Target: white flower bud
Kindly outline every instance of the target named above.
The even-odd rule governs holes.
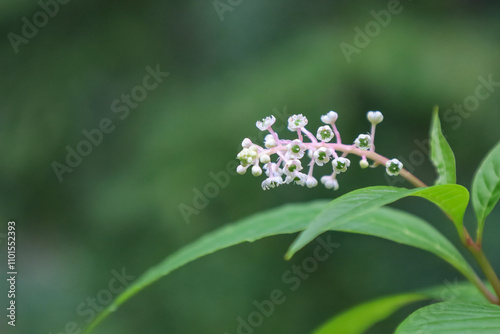
[[[258,151],[258,146],[256,145],[251,145],[249,148],[250,152],[251,150],[253,154],[254,152],[256,156],[257,153]]]
[[[363,159],[362,161],[361,159],[359,163],[361,168],[364,169],[368,168],[369,166],[369,165],[368,161]]]
[[[268,134],[265,138],[265,142],[264,144],[266,148],[272,148],[277,146],[276,142],[273,136],[274,135]]]
[[[330,189],[338,190],[339,186],[338,182],[334,177],[327,175],[329,176],[323,176],[321,179],[321,183],[323,183],[325,187],[325,188]]]
[[[371,124],[372,123],[374,125],[378,124],[382,122],[384,118],[382,113],[379,111],[369,111],[367,114],[367,118]]]
[[[264,154],[260,156],[260,162],[264,164],[268,164],[266,163],[270,162],[270,156],[265,154]]]
[[[334,124],[338,118],[338,114],[332,110],[325,115],[321,116],[321,119],[323,123],[328,124]]]
[[[317,181],[314,177],[310,176],[309,175],[306,182],[306,186],[309,188],[312,188],[317,186],[318,182]]]
[[[240,161],[242,166],[243,165],[245,168],[248,164],[252,164],[254,160],[257,156],[257,151],[253,150],[250,148],[243,148],[243,150],[242,151],[238,153],[237,157]]]
[[[253,145],[250,139],[249,138],[245,138],[242,142],[242,144],[241,144],[243,148],[248,148]]]
[[[257,177],[258,176],[262,175],[262,170],[259,166],[255,165],[252,168],[252,175]]]
[[[238,174],[243,175],[246,173],[247,168],[241,165],[239,165],[236,170]]]

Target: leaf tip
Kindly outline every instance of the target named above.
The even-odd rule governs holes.
[[[291,247],[286,253],[284,257],[285,260],[287,261],[291,260],[291,259],[295,253],[295,252]]]
[[[439,105],[435,105],[433,108],[433,113],[434,115],[439,114]]]

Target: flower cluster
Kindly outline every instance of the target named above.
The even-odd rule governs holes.
[[[360,157],[360,168],[366,168],[370,166],[368,159],[373,161],[372,167],[382,164],[386,166],[386,172],[392,176],[399,175],[403,168],[403,164],[397,159],[390,160],[376,153],[374,143],[376,125],[383,121],[383,114],[379,111],[371,111],[367,113],[367,118],[371,125],[371,131],[367,134],[361,134],[354,140],[353,144],[343,144],[336,123],[338,116],[337,112],[331,111],[321,117],[321,121],[326,124],[319,127],[315,135],[307,130],[308,119],[301,114],[291,116],[288,120],[288,130],[297,133],[297,140],[280,139],[277,133],[273,131],[272,127],[276,120],[273,115],[256,122],[258,130],[270,132],[265,138],[263,146],[257,145],[247,138],[242,141],[243,149],[237,156],[241,164],[236,169],[239,174],[245,174],[250,167],[253,176],[260,176],[264,172],[267,177],[262,183],[262,188],[266,190],[280,185],[293,183],[311,188],[317,186],[318,182],[313,176],[314,167],[331,164],[332,168],[331,174],[320,177],[320,181],[326,188],[337,190],[339,186],[337,179],[337,175],[347,171],[352,162],[347,157],[350,153]],[[307,173],[303,172],[304,168],[302,160],[305,156],[309,157]],[[275,162],[271,159],[276,154]],[[305,137],[310,142],[304,142]]]

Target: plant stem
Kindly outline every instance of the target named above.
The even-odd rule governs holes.
[[[478,289],[489,302],[499,305],[499,298],[490,292],[490,291],[485,285],[481,279],[476,275],[474,275],[474,279],[470,280]]]
[[[359,149],[349,145],[350,150],[349,148],[343,152],[352,153],[362,157],[363,156],[376,162],[381,165],[385,166],[386,162],[390,160],[389,159],[377,153],[370,151],[364,151]],[[400,176],[401,176],[418,188],[421,187],[427,187],[427,185],[411,173],[405,169],[400,170]]]
[[[478,226],[476,236],[476,243],[480,248],[482,245],[482,241],[484,225],[484,219],[481,223],[481,221],[478,222]]]
[[[370,151],[366,151],[359,149],[353,145],[348,145],[336,143],[318,143],[317,141],[310,143],[304,143],[308,149],[316,149],[320,147],[325,147],[348,154],[354,154],[360,157],[364,156],[369,159],[374,161],[377,164],[384,166],[389,159],[377,153]],[[418,188],[421,187],[427,187],[427,185],[411,173],[405,169],[401,169],[400,174],[401,176]],[[263,153],[270,155],[274,154],[287,149],[285,145],[280,145],[270,149],[262,149]]]
[[[499,299],[500,297],[500,281],[489,261],[483,251],[482,248],[478,248],[476,244],[466,246],[471,253],[474,257],[481,268],[486,277],[491,284],[496,294],[499,298],[491,302],[500,305]]]

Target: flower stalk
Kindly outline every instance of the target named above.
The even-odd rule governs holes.
[[[389,159],[375,152],[374,142],[376,125],[383,121],[383,114],[379,111],[371,111],[367,113],[367,118],[371,125],[370,134],[360,134],[351,145],[342,143],[341,136],[336,125],[338,113],[331,111],[321,117],[321,121],[326,124],[318,128],[315,137],[306,127],[308,119],[301,114],[291,116],[288,120],[288,130],[297,133],[297,140],[280,139],[272,127],[276,120],[274,116],[269,116],[255,123],[259,130],[269,132],[265,139],[264,146],[253,143],[247,137],[242,143],[243,150],[236,157],[241,161],[236,171],[243,175],[250,166],[254,177],[262,174],[259,164],[262,163],[267,179],[262,182],[262,188],[265,190],[285,184],[293,183],[309,187],[315,187],[318,183],[313,174],[314,167],[326,165],[331,159],[332,170],[331,174],[321,177],[321,182],[329,189],[339,189],[337,175],[347,171],[351,164],[348,155],[356,155],[361,158],[360,163],[361,168],[369,167],[368,158],[373,162],[372,166],[386,165],[386,172],[392,176],[401,175],[416,187],[425,187],[424,183],[403,168],[403,164],[398,159]],[[311,162],[302,164],[297,168],[297,162],[307,155]],[[301,172],[302,166],[308,165],[309,169],[307,173]],[[268,157],[277,156],[276,162],[272,162]],[[336,143],[330,142],[336,137]]]

